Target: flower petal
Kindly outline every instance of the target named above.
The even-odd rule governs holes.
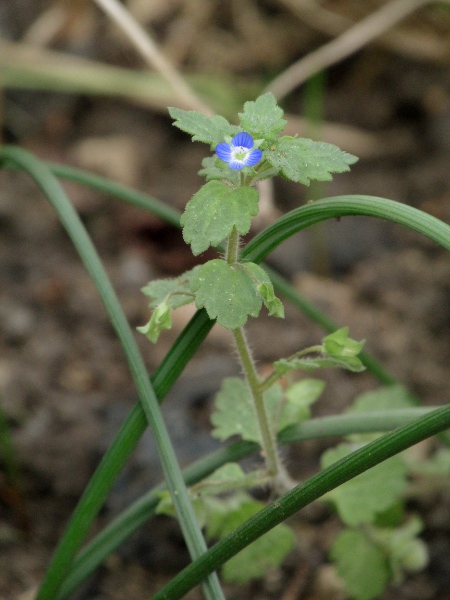
[[[232,146],[236,147],[238,146],[250,149],[254,147],[254,143],[253,139],[251,135],[245,132],[240,132],[232,138],[231,143]]]
[[[239,170],[243,168],[245,166],[244,161],[235,159],[228,163],[230,164],[228,165],[231,169],[235,170]]]
[[[261,160],[262,156],[262,151],[259,149],[255,148],[248,153],[243,162],[244,162],[245,166],[252,166],[259,162]]]
[[[232,156],[232,149],[230,145],[230,144],[224,142],[219,144],[215,147],[215,151],[218,157],[225,162],[229,162],[231,160]]]

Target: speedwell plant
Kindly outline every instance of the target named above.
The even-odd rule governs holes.
[[[290,476],[281,458],[276,438],[282,431],[311,417],[309,407],[321,394],[325,383],[309,376],[298,380],[292,376],[294,371],[312,372],[322,368],[339,367],[356,372],[365,369],[359,357],[364,343],[348,338],[348,328],[342,328],[327,336],[320,343],[274,362],[270,373],[263,376],[258,372],[246,338],[245,325],[249,317],[258,317],[264,304],[270,316],[283,319],[285,310],[265,269],[240,252],[240,238],[249,232],[252,220],[258,213],[258,181],[278,175],[304,185],[312,180],[331,181],[331,174],[348,171],[357,158],[330,144],[282,134],[286,121],[272,94],[268,93],[253,101],[246,102],[238,125],[231,124],[221,116],[206,117],[198,112],[169,108],[175,126],[192,135],[192,140],[208,144],[213,154],[204,159],[200,173],[207,181],[189,201],[181,218],[184,238],[196,256],[213,246],[220,248],[220,256],[173,279],[151,281],[142,291],[151,298],[152,315],[147,325],[137,328],[155,344],[162,330],[171,328],[171,311],[193,301],[198,309],[205,308],[209,318],[231,331],[244,377],[226,378],[215,400],[212,435],[223,441],[236,436],[261,446],[264,467],[247,473],[235,462],[229,462],[190,490],[200,524],[205,527],[208,537],[224,537],[262,507],[244,490],[266,485],[280,495],[298,485]],[[407,561],[400,561],[394,573],[389,543],[391,537],[402,538],[401,552],[408,554],[410,568],[420,568],[426,563],[424,547],[416,538],[421,528],[418,521],[402,535],[397,530],[381,535],[374,523],[376,517],[396,503],[406,481],[406,469],[401,459],[396,457],[364,476],[361,484],[369,493],[349,489],[333,499],[343,519],[351,528],[336,540],[333,553],[351,592],[361,600],[377,595],[392,578],[400,579]],[[241,581],[264,574],[267,568],[280,562],[293,546],[293,535],[286,525],[281,524],[236,557],[224,565],[223,574],[228,580]],[[323,464],[328,465],[352,450],[348,443],[324,455]],[[158,507],[159,512],[173,513],[169,495],[165,492]],[[367,555],[364,565],[358,557],[348,569],[348,555],[354,555],[355,547]],[[376,574],[373,582],[359,590],[357,582],[374,570]],[[367,496],[365,510],[351,507]],[[381,479],[384,484],[384,491],[377,489]],[[378,408],[376,398],[371,409]]]
[[[215,154],[204,159],[200,173],[207,181],[187,204],[181,219],[184,240],[190,245],[194,255],[199,255],[211,246],[223,246],[223,255],[197,267],[175,279],[152,281],[142,291],[152,299],[150,305],[155,308],[148,324],[138,329],[155,343],[162,330],[171,327],[171,310],[194,301],[197,308],[205,308],[209,317],[232,332],[245,379],[227,379],[217,399],[217,409],[213,416],[214,435],[224,440],[234,435],[260,443],[265,459],[265,468],[261,474],[261,482],[268,482],[279,492],[285,491],[294,485],[283,467],[276,444],[277,432],[297,421],[320,390],[316,381],[296,385],[297,393],[290,389],[283,393],[278,381],[288,372],[301,369],[310,371],[325,366],[340,366],[356,371],[364,368],[357,356],[364,345],[347,338],[347,330],[343,329],[325,338],[322,344],[299,352],[274,364],[272,373],[262,379],[256,369],[246,338],[244,327],[248,317],[258,317],[263,303],[272,317],[284,318],[283,304],[276,296],[269,276],[262,267],[239,255],[240,238],[249,232],[252,220],[258,213],[257,181],[279,175],[306,185],[313,179],[322,181],[331,179],[331,173],[347,171],[356,158],[333,145],[301,138],[281,135],[286,123],[273,95],[268,93],[254,101],[246,103],[238,125],[232,125],[222,116],[207,117],[197,112],[169,109],[177,127],[191,134],[193,140],[207,143]],[[304,394],[304,385],[310,385],[311,394]]]

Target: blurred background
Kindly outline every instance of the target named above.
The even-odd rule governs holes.
[[[243,103],[270,89],[285,109],[288,132],[333,143],[361,158],[349,173],[334,176],[335,181],[307,188],[281,180],[263,188],[262,211],[252,234],[284,212],[313,198],[360,193],[402,201],[450,223],[450,5],[445,2],[365,0],[130,0],[124,5],[156,44],[156,61],[162,55],[191,88],[202,106],[234,120]],[[101,456],[137,398],[120,348],[96,292],[51,207],[24,173],[0,171],[0,393],[2,448],[0,467],[0,597],[30,599],[67,520]],[[81,167],[147,193],[180,210],[202,183],[197,173],[209,149],[173,127],[166,106],[194,109],[191,98],[170,86],[167,69],[152,68],[117,25],[91,0],[0,0],[0,117],[2,142],[18,144],[45,160]],[[268,262],[292,281],[297,290],[358,339],[367,339],[366,348],[425,404],[440,404],[449,400],[450,316],[450,258],[442,249],[418,235],[380,220],[348,217],[297,235],[280,247]],[[140,288],[153,278],[174,276],[215,255],[211,251],[194,260],[179,231],[157,218],[90,189],[67,182],[63,184],[93,238],[133,327],[147,322],[149,312]],[[188,560],[176,524],[162,518],[115,553],[77,595],[77,599],[131,600],[147,597]],[[228,586],[227,598],[333,599],[345,597],[326,560],[331,538],[340,525],[325,507],[319,504],[301,512],[294,524],[301,544],[283,567],[242,588]],[[187,463],[215,447],[208,434],[209,403],[223,376],[236,373],[227,331],[216,327],[166,402],[166,414],[180,457]],[[383,598],[450,599],[448,491],[419,497],[431,559],[429,568]],[[323,331],[287,303],[285,321],[263,318],[249,321],[249,338],[260,365],[320,341]],[[161,477],[152,441],[146,436],[95,525],[99,527]],[[324,372],[328,388],[314,410],[316,416],[342,411],[358,393],[380,385],[372,375]],[[332,442],[320,440],[299,445],[286,460],[293,474],[302,479],[317,471],[319,454]],[[173,330],[164,334],[156,347],[138,339],[151,373],[194,312],[183,307],[176,312]],[[420,449],[425,455],[434,441]],[[188,598],[201,598],[195,589]]]

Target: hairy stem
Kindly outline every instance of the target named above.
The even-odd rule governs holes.
[[[295,484],[289,477],[284,468],[280,460],[276,443],[276,435],[270,426],[269,417],[264,404],[263,391],[260,379],[253,361],[243,328],[239,328],[232,331],[239,357],[254,405],[260,433],[262,450],[265,458],[267,473],[273,480],[275,488],[279,488],[280,491],[285,491],[292,488]],[[239,236],[236,228],[234,227],[227,241],[226,252],[226,259],[228,264],[232,265],[236,263],[238,258]]]
[[[261,436],[261,443],[266,463],[268,473],[271,477],[275,477],[281,472],[281,466],[277,450],[275,436],[270,426],[269,420],[263,399],[263,393],[261,389],[259,376],[258,375],[242,328],[233,330],[233,334],[236,346],[253,401],[255,409]]]
[[[261,383],[261,387],[262,391],[265,391],[271,387],[280,379],[286,374],[284,373],[278,373],[275,368]],[[286,360],[292,360],[296,358],[300,358],[308,354],[315,353],[319,353],[322,349],[322,345],[316,345],[311,347],[310,347],[296,353],[287,358]]]
[[[238,255],[239,239],[239,235],[236,227],[233,227],[232,231],[229,237],[227,242],[226,253],[226,259],[228,264],[232,265],[237,261]]]

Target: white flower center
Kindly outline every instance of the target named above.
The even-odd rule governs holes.
[[[241,162],[245,160],[248,155],[250,151],[249,149],[242,146],[237,146],[233,148],[232,153],[233,160],[241,161]]]

